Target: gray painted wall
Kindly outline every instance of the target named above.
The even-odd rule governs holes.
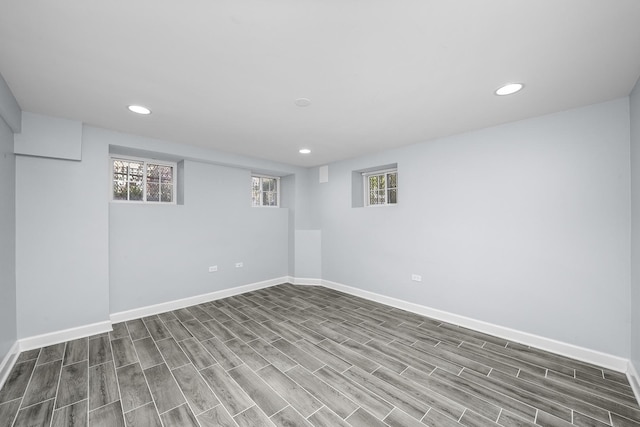
[[[631,347],[631,360],[638,371],[640,368],[640,79],[630,96],[630,109],[631,167],[631,259],[631,293],[630,297],[631,313],[631,331],[630,335]]]
[[[288,275],[288,210],[284,208],[251,208],[250,203],[250,171],[189,161],[184,162],[184,205],[159,206],[155,205],[119,203],[110,203],[110,273],[111,278],[110,297],[112,313],[174,300]],[[217,265],[218,271],[210,274],[207,267]],[[235,262],[243,262],[243,268],[235,268]]]
[[[629,337],[639,335],[638,313],[630,311],[630,232],[629,99],[624,99],[429,142],[329,165],[329,183],[318,184],[318,168],[305,169],[83,126],[82,162],[20,156],[16,161],[16,250],[18,338],[109,320],[107,314],[300,272],[307,276],[321,270],[321,278],[628,358],[630,351]],[[109,204],[109,146],[123,150],[157,152],[184,161],[184,206],[121,205]],[[400,204],[391,208],[352,208],[352,171],[397,162],[400,174]],[[249,170],[270,172],[283,176],[283,209],[251,209],[248,198]],[[633,156],[638,152],[638,89],[631,97]],[[640,302],[635,271],[632,304]],[[410,282],[411,273],[422,274],[423,283]],[[637,339],[632,339],[634,360],[640,353]],[[207,273],[208,265],[219,265],[218,273]],[[235,269],[233,263],[243,261],[244,269]],[[635,172],[638,168],[637,156],[632,158]],[[4,144],[10,131],[0,135]]]
[[[306,170],[300,168],[207,150],[196,147],[134,136],[101,129],[85,127],[84,141],[102,145],[123,147],[171,156],[175,159],[184,159],[184,204],[167,206],[114,203],[109,203],[109,230],[110,312],[115,313],[289,275],[289,208],[251,208],[250,203],[250,171],[266,171],[280,176]],[[282,181],[282,206],[295,205],[295,179],[286,176]],[[218,272],[208,273],[208,266],[218,265]],[[235,262],[243,262],[243,268],[235,268]]]
[[[83,125],[82,160],[78,162],[19,155],[17,163],[17,209],[18,336],[22,338],[108,320],[108,314],[284,276],[289,273],[289,254],[288,209],[259,209],[250,207],[250,170],[270,171],[277,174],[308,173],[304,169],[162,141],[143,138]],[[119,152],[149,152],[184,160],[184,205],[166,206],[109,204],[109,148],[117,147]],[[300,190],[284,188],[284,192],[294,197]],[[218,273],[208,273],[209,265],[218,265]],[[244,268],[235,269],[235,262],[244,262]]]
[[[37,157],[17,156],[16,169],[16,258],[18,314],[18,337],[22,338],[77,327],[108,320],[109,309],[108,230],[108,202],[106,196],[109,170],[107,166],[108,146],[83,142],[81,162]]]
[[[320,199],[322,239],[322,278],[442,310],[623,357],[629,356],[629,237],[630,229],[629,104],[627,98],[428,142],[330,165],[329,183],[316,185]],[[397,162],[399,173],[399,205],[390,207],[352,208],[352,171]],[[411,273],[422,275],[422,283],[410,281]]]
[[[15,251],[15,157],[13,153],[13,132],[0,116],[0,258],[0,362],[4,359],[17,339],[16,298]]]

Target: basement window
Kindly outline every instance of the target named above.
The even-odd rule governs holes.
[[[365,206],[376,206],[393,205],[397,204],[398,182],[397,169],[388,169],[386,170],[379,170],[368,172],[363,172],[364,202]]]
[[[280,202],[280,178],[267,176],[253,175],[252,178],[251,188],[252,204],[253,207],[278,207]]]
[[[128,158],[119,158],[111,157],[111,170],[112,182],[111,199],[115,202],[134,202],[168,204],[176,204],[175,194],[176,190],[176,175],[177,167],[176,163],[148,159]]]

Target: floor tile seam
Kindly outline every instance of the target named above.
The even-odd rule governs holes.
[[[158,349],[159,353],[163,360],[166,367],[171,375],[176,386],[180,392],[184,400],[184,401],[189,408],[194,415],[195,413],[178,382],[172,370],[170,369],[165,357]],[[146,375],[144,368],[142,371],[152,400],[156,406],[156,410],[159,415],[165,414],[167,411],[160,413],[157,407],[157,403],[155,402],[155,398],[151,392],[151,389],[147,380]],[[139,361],[139,356],[134,345],[134,350]],[[182,403],[173,408],[174,409],[182,405]],[[198,370],[194,367],[194,368],[199,375]],[[160,319],[159,317],[160,322],[164,322]],[[159,364],[155,366],[161,366]]]
[[[122,398],[120,383],[117,373],[117,368],[115,359],[116,359],[114,350],[113,345],[113,340],[109,340],[109,344],[111,349],[113,366],[116,383],[116,386],[120,404],[120,412],[122,416],[122,422],[126,425],[124,410],[124,406]],[[132,343],[132,345],[134,352],[136,351]],[[137,352],[135,357],[138,358]],[[126,333],[129,333],[128,328]],[[94,408],[94,412],[97,408]],[[93,411],[89,411],[89,415],[90,413]],[[114,402],[108,403],[113,404]],[[102,406],[107,406],[106,404]],[[125,327],[126,329],[126,322]],[[89,418],[86,419],[89,420]]]
[[[132,408],[128,410],[124,410],[124,405],[123,408],[123,412],[125,415],[130,413],[134,411],[150,404],[154,403],[152,398],[152,401],[146,402]],[[105,406],[107,405],[102,405]]]
[[[371,372],[373,372],[383,366],[386,366],[366,355],[354,350],[352,350],[349,348],[345,348],[345,351],[354,353],[361,357],[362,357],[372,362],[379,366]],[[358,343],[355,341],[350,339],[350,340],[355,342],[360,345],[365,346],[370,349],[379,353],[386,357],[388,356],[381,352],[380,352],[374,348],[367,345],[370,342],[374,340],[372,339],[368,341],[364,344]],[[403,365],[407,363],[398,360],[392,357],[391,358],[396,360]],[[403,371],[407,369],[410,366],[408,365],[407,364],[407,368],[403,369]],[[346,361],[346,362],[351,363],[351,362]],[[353,365],[351,366],[355,366],[357,365]],[[341,345],[343,344],[338,344]]]
[[[289,402],[285,400],[287,403],[287,405],[283,408],[279,410],[269,417],[267,418],[270,420],[271,420],[278,414],[284,411],[285,409],[290,408],[298,414],[302,418],[306,420],[308,418],[306,418]]]
[[[418,370],[422,370],[422,369],[415,366],[413,366],[409,363],[405,361],[403,361],[393,356],[388,355],[367,344],[361,344],[372,350],[381,354],[386,358],[390,358],[403,365],[406,365],[407,367],[403,369],[403,373],[407,368],[411,367],[414,369]],[[377,362],[376,362],[368,357],[363,355],[363,356],[368,358],[376,363],[381,366],[385,366]],[[371,339],[371,340],[366,343],[368,343],[375,340]],[[382,343],[381,344],[385,346],[388,344]],[[435,370],[436,367],[431,371]],[[426,362],[424,363],[430,363],[428,362],[424,361]],[[406,355],[409,356],[411,355]]]
[[[22,400],[19,407],[18,412],[22,409],[22,405],[24,404],[24,400],[26,396],[32,381],[37,368],[40,365],[37,365],[37,360],[36,363],[33,368],[30,374],[28,382],[22,395]],[[41,347],[39,355],[40,354],[42,353],[42,349]],[[57,388],[56,390],[56,395],[57,393]],[[27,406],[31,406],[33,405],[29,405]]]
[[[26,394],[27,390],[36,367],[34,363],[34,365],[33,369],[29,376],[29,380],[27,380],[27,385],[26,385],[24,390],[21,395],[12,399],[5,401],[0,402],[0,405],[19,399],[23,399]],[[9,378],[7,378],[7,380],[5,384],[1,389],[0,387],[0,391],[4,390],[4,388],[7,384],[9,380]],[[15,369],[15,365],[14,368],[12,369]]]
[[[633,390],[629,382],[622,384],[622,383],[605,378],[599,378],[595,376],[577,370],[573,378],[594,384],[609,388],[623,387],[627,391]],[[580,376],[577,374],[580,373]]]
[[[31,407],[39,405],[43,403],[51,401],[56,399],[56,397],[55,396],[48,399],[47,399],[34,403],[28,405],[23,407],[19,407],[18,412],[19,412],[25,409],[31,408]],[[13,399],[16,400],[18,399]]]
[[[244,365],[253,373],[275,394],[279,397],[286,403],[290,406],[290,402],[281,395],[266,381],[258,374],[254,371],[247,365],[244,363],[231,369],[227,373],[232,370],[236,369]],[[229,374],[231,378],[249,398],[249,399],[253,401],[255,405],[259,407],[257,403],[249,394],[240,383],[237,382],[233,376]],[[271,417],[266,417],[269,418]]]
[[[61,373],[60,371],[58,385],[56,389],[56,401],[54,404],[54,411],[58,409],[61,409],[62,407],[58,408],[57,406],[59,394],[60,394],[59,391],[62,378],[62,370],[65,366],[61,366]],[[87,387],[87,392],[86,397],[87,403],[88,405],[89,393],[89,374],[88,357],[86,361],[87,365],[86,379]],[[74,404],[86,399],[80,399],[80,400],[70,403],[72,404],[64,405],[63,407],[69,406],[73,404]],[[85,362],[83,361],[75,363],[74,364]],[[73,364],[69,365],[66,366],[71,366],[73,365]]]
[[[236,422],[235,418],[255,407],[258,410],[260,410],[259,406],[256,403],[256,402],[251,399],[251,400],[253,403],[254,404],[250,406],[239,412],[235,415],[232,416],[232,418],[237,425],[240,425]],[[263,413],[267,419],[269,419],[264,412]]]
[[[88,412],[93,412],[94,410],[102,408],[120,400],[121,399],[116,399],[114,400],[113,400],[97,407],[92,409],[91,409],[89,405],[88,409]]]
[[[139,341],[149,338],[154,339],[150,336],[152,335],[147,335],[147,336],[136,339],[133,339],[131,336],[131,341],[134,343],[138,341]]]
[[[493,368],[484,363],[466,356],[459,354],[453,352],[446,349],[442,349],[439,351],[446,352],[446,357],[450,357],[453,359],[464,359],[465,364],[477,364],[489,369],[490,370]],[[461,367],[460,373],[466,368],[481,373],[481,372],[475,370],[456,361],[448,359],[442,356],[430,353],[420,348],[414,346],[417,342],[410,346],[416,349],[416,350],[427,354],[433,357],[447,361],[452,363]],[[432,347],[435,348],[443,341],[440,341]]]
[[[640,423],[640,420],[636,419],[632,419],[628,417],[615,412],[609,411],[610,418],[612,421],[612,415],[615,415],[626,420],[628,420],[635,423]],[[611,424],[613,425],[613,421]]]
[[[78,361],[75,361],[71,363],[64,364],[64,360],[62,366],[63,368],[67,366],[69,366],[86,361],[87,361],[88,364],[88,355],[87,358],[84,358]],[[88,349],[87,352],[88,354]]]
[[[140,362],[140,368],[142,372],[142,378],[143,376],[148,391],[151,398],[151,402],[148,402],[138,407],[141,407],[150,403],[153,403],[153,405],[160,421],[162,425],[163,423],[161,419],[159,411],[148,382],[147,377],[145,373]],[[133,410],[125,412],[123,403],[121,405],[122,409],[125,423],[126,425],[126,416],[125,414],[130,412]],[[134,351],[139,361],[140,361],[140,356],[134,344]],[[120,386],[116,370],[116,377],[118,388],[120,394]],[[154,342],[154,347],[156,344],[152,337],[152,341]],[[162,354],[158,351],[162,358]],[[158,366],[157,364],[153,366]],[[145,326],[146,328],[146,323]],[[156,348],[157,350],[157,345]]]
[[[199,415],[212,409],[221,404],[222,404],[222,401],[209,384],[209,383],[202,375],[200,370],[192,363],[190,363],[199,377],[211,392],[218,402],[219,403],[213,406],[213,407],[206,410],[197,415]],[[174,374],[174,378],[179,389],[182,390]],[[186,402],[189,403],[188,399],[187,399],[183,392],[184,397]],[[186,364],[180,367],[188,366],[190,364]],[[209,368],[210,366],[201,369],[203,370]],[[173,370],[169,369],[172,374],[173,374]],[[195,414],[195,411],[191,408],[193,413]],[[181,368],[178,367],[174,369]]]
[[[572,409],[572,416],[573,418],[576,413],[578,414],[589,419],[593,419],[601,423],[605,424],[607,423],[590,415],[588,415],[581,411],[576,409]],[[608,425],[611,426],[613,425],[612,418],[612,412],[603,408],[600,408],[607,412],[608,420]],[[614,412],[613,413],[623,418],[631,421],[635,421]],[[635,420],[636,423],[640,420]]]
[[[548,351],[532,346],[527,346],[527,348],[534,350],[529,354],[535,357],[543,358],[546,356],[550,357],[552,362],[559,365],[575,371],[579,371],[588,374],[587,369],[594,369],[600,371],[602,379],[606,379],[605,374],[605,368],[591,363],[572,358]],[[504,347],[516,351],[521,351],[514,347]],[[508,344],[522,344],[509,341]],[[539,351],[544,353],[536,353]],[[585,369],[580,368],[587,368]]]
[[[62,406],[58,408],[54,407],[54,412],[57,411],[64,409],[82,402],[85,401],[87,401],[87,406],[88,404],[89,397],[87,395],[87,397],[66,405]]]
[[[336,413],[332,411],[331,410],[331,409],[327,407],[324,403],[320,401],[316,398],[317,401],[321,403],[321,406],[317,409],[313,411],[310,415],[305,418],[307,420],[324,408],[325,408],[333,413]],[[307,390],[302,387],[305,391]],[[314,396],[313,396],[314,398],[316,397]]]
[[[172,407],[169,409],[163,412],[159,412],[158,410],[158,415],[161,417],[169,412],[170,412],[182,406],[188,406],[190,405],[187,405],[186,401],[184,402],[179,404],[174,407]],[[189,407],[189,408],[194,415],[195,417],[195,414],[191,408]]]
[[[471,382],[484,388],[488,389],[494,393],[515,401],[521,404],[532,408],[536,410],[536,420],[539,412],[545,413],[549,415],[556,416],[537,406],[533,403],[524,401],[520,398],[513,397],[500,391],[496,390],[489,385],[485,385],[481,384],[474,380],[463,378],[465,380]],[[536,396],[541,400],[563,408],[570,412],[572,415],[573,411],[573,408],[567,406],[563,403],[540,396]],[[529,392],[525,390],[525,392],[531,394],[536,395],[536,393]],[[513,390],[513,394],[520,394],[514,391]],[[443,380],[453,384],[445,379]],[[514,386],[509,385],[510,387]]]
[[[586,389],[585,385],[585,390],[575,385],[552,379],[544,378],[550,381],[558,383],[562,386],[569,387],[574,392],[584,393],[589,395],[597,399],[602,399],[614,404],[618,404],[635,411],[640,411],[640,408],[631,406],[626,402],[622,400],[618,400],[614,399],[609,396],[594,392],[593,389]],[[602,407],[593,403],[587,401],[582,398],[569,394],[562,392],[562,394],[568,396],[573,397],[584,402],[609,411],[611,412],[611,410]],[[543,387],[549,390],[557,391],[553,387],[549,387],[520,377],[516,377],[521,380]]]
[[[547,370],[551,370],[555,372],[562,373],[562,371],[554,368],[550,366],[546,366],[542,364],[538,361],[526,360],[528,359],[515,355],[511,354],[507,354],[497,351],[495,351],[490,348],[486,348],[485,350],[509,359],[512,359],[518,361],[527,365],[531,365]],[[558,365],[568,369],[573,370],[575,375],[576,368],[573,366],[568,366],[550,359],[550,361],[553,364]],[[498,347],[503,348],[517,352],[517,350],[511,347]],[[466,344],[471,344],[470,342]],[[541,355],[537,357],[542,357]],[[532,356],[536,356],[535,354]]]
[[[525,402],[523,400],[513,397],[494,389],[490,384],[482,384],[474,380],[465,378],[459,376],[462,372],[456,376],[463,380],[473,384],[487,390],[508,400],[512,400],[518,403],[531,408],[536,411],[536,415],[540,411],[545,412],[533,404]],[[472,389],[468,391],[466,388],[462,390],[484,401],[487,401],[485,396],[480,395],[478,392]],[[445,378],[437,378],[442,381],[458,389],[462,389],[458,385],[451,381]],[[504,409],[502,404],[495,403],[493,405]],[[549,400],[541,397],[542,400]],[[571,408],[565,408],[571,411]],[[560,404],[559,405],[564,407],[564,405]]]
[[[271,364],[259,369],[264,370],[267,366],[271,366],[277,370],[298,387],[302,390],[313,399],[319,403],[320,403],[321,407],[326,405],[293,378],[286,373],[293,368],[293,367],[286,371],[282,371],[278,369],[275,365]],[[295,409],[296,409],[292,402],[291,402],[284,396],[276,391],[277,394],[286,402]],[[268,384],[266,380],[264,380],[260,374],[256,371],[255,373],[266,383]],[[319,378],[311,371],[311,375],[315,376],[318,380],[324,382]],[[298,364],[297,364],[300,368],[305,369],[305,368]],[[313,412],[316,413],[319,409]]]
[[[146,338],[151,335],[143,320],[140,318],[136,318],[138,319],[132,319],[121,322],[124,323],[127,330],[132,341],[137,341]],[[134,340],[134,339],[129,326],[129,322],[135,321],[133,320],[138,320],[140,321],[147,332],[147,335],[143,337]]]
[[[342,371],[343,372],[349,369],[354,366],[352,363],[344,359],[340,356],[336,354],[332,351],[318,345],[325,340],[323,340],[318,343],[313,343],[309,341],[306,341],[309,343],[316,346],[330,354],[332,356],[342,361],[350,366]],[[297,346],[300,350],[310,355],[326,365],[326,366],[330,366],[325,362],[317,357],[312,355],[303,349],[298,346]],[[338,370],[332,367],[332,369],[335,369],[338,373],[339,371]],[[294,345],[298,342],[303,340],[298,340]]]
[[[396,351],[405,355],[411,359],[416,359],[424,363],[435,366],[430,372],[433,372],[436,368],[440,368],[444,370],[444,369],[436,364],[426,360],[421,359],[419,356],[415,356],[408,353],[407,352],[397,348],[391,347],[388,345],[398,340],[394,340],[391,342],[383,345],[388,347],[392,350],[396,350]],[[431,355],[425,352],[422,352],[433,358],[440,359],[453,365],[456,365],[460,367],[460,373],[465,366],[459,365],[455,362],[447,360],[437,356]],[[424,371],[424,369],[417,367],[406,361],[401,360],[396,358],[398,360],[402,363],[408,365],[408,367],[419,370]],[[421,351],[416,348],[415,351]]]
[[[340,374],[347,382],[352,384],[352,386],[367,394],[371,395],[372,393],[376,397],[392,407],[392,409],[396,406],[385,398],[386,397],[381,396],[374,391],[368,389],[363,385],[352,379],[344,376]],[[328,384],[332,387],[337,390],[346,397],[350,400],[357,404],[359,404],[355,401],[344,392],[330,384]],[[324,366],[334,369],[327,365]],[[322,380],[320,377],[315,376],[319,379]],[[368,410],[364,406],[363,409]],[[322,369],[321,367],[317,370]],[[313,374],[315,375],[315,370]]]
[[[17,409],[13,417],[10,421],[9,427],[13,427],[18,417],[18,415],[20,411],[20,407],[18,405],[18,411]],[[16,399],[15,399],[13,400],[18,400]]]
[[[354,410],[349,414],[343,418],[344,422],[348,418],[355,414],[359,409],[361,409],[365,410],[362,406],[355,402],[354,402],[356,405],[357,406],[355,410]]]
[[[222,402],[214,392],[214,394],[218,400],[219,402],[219,404],[208,410],[206,412],[210,411],[218,407],[219,406],[226,412],[233,421],[235,424],[234,416],[232,415],[231,414]],[[198,420],[197,421],[200,425],[200,421]],[[208,381],[207,384],[208,386]]]
[[[185,353],[185,357],[189,360],[188,362],[178,366],[172,367],[166,366],[170,369],[168,370],[172,371],[172,372],[177,369],[182,368],[185,366],[190,365],[194,366],[195,370],[199,372],[199,371],[191,361]],[[184,354],[184,351],[183,352]]]
[[[413,387],[424,394],[433,395],[440,400],[444,402],[451,402],[460,407],[471,410],[466,404],[460,402],[452,397],[442,393],[439,391],[412,380],[412,379],[400,374],[395,374],[404,377],[402,378],[411,383]],[[449,386],[459,391],[470,394],[474,397],[490,405],[499,409],[503,409],[501,405],[492,403],[488,401],[484,398],[475,394],[462,389],[458,386],[450,382],[446,381]],[[401,389],[390,383],[387,384],[398,389],[402,393],[406,394],[410,397],[415,398],[415,397]],[[387,382],[382,379],[374,376],[376,378],[382,381]]]
[[[576,375],[575,379],[584,381],[585,382],[592,384],[598,385],[605,388],[610,389],[622,386],[626,391],[630,392],[630,395],[632,395],[632,389],[630,385],[628,384],[611,383],[610,380],[606,380],[606,379],[603,381],[610,381],[608,382],[602,382],[594,380],[592,380],[588,377],[577,377]]]
[[[436,378],[431,375],[435,370],[427,375],[439,382],[443,382],[446,385],[461,393],[470,395],[475,399],[479,400],[480,402],[490,406],[499,410],[498,415],[495,421],[496,424],[503,410],[507,410],[502,405],[502,403],[496,402],[495,403],[487,399],[487,396],[483,396],[479,394],[474,390],[468,390],[444,378]],[[448,396],[414,381],[405,376],[406,379],[416,384],[450,400],[474,412],[474,409],[469,407],[453,398]],[[513,399],[536,410],[536,408],[529,404]],[[491,391],[495,393],[500,394],[499,392],[489,389]],[[454,375],[457,377],[460,375]],[[485,418],[489,418],[486,415]]]
[[[37,361],[34,369],[40,366],[43,366],[60,361],[62,367],[63,359],[64,358],[58,358],[54,360],[52,360],[44,363],[38,364]],[[66,342],[65,343],[66,345]]]
[[[611,412],[611,410],[592,402],[584,399],[586,398],[570,394],[563,391],[556,390],[550,387],[540,384],[518,377],[517,379],[541,388],[545,389],[550,392],[559,394],[570,400],[581,402],[585,404],[604,411]],[[640,413],[639,409],[632,408],[621,402],[614,401],[610,399],[600,397],[590,392],[585,392],[586,395],[593,397],[597,399],[601,399],[605,400],[614,405],[618,404],[635,411],[637,411]],[[528,391],[519,386],[514,386],[520,389],[526,391]],[[620,413],[614,412],[618,415],[622,415]],[[573,405],[570,409],[574,410]],[[578,412],[582,414],[582,412],[575,410]],[[640,418],[635,421],[640,421]]]

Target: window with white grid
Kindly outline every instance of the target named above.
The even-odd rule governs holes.
[[[177,168],[175,163],[144,159],[128,158],[111,158],[111,169],[112,189],[111,193],[112,201],[125,202],[141,202],[165,204],[176,204],[176,172]]]
[[[279,207],[279,193],[280,179],[277,177],[262,176],[253,174],[251,187],[252,205],[254,207]]]
[[[391,170],[375,171],[363,173],[364,183],[364,198],[366,206],[393,205],[397,204],[398,192],[398,178],[397,169],[389,169]]]

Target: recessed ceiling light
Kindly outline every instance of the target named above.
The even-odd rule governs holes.
[[[304,154],[310,154],[312,150],[304,148],[299,150],[299,153]]]
[[[151,114],[151,110],[143,106],[137,105],[129,105],[128,108],[131,111],[138,114],[147,115]]]
[[[295,100],[295,104],[300,107],[306,107],[310,105],[311,103],[311,101],[307,98],[299,98]]]
[[[510,83],[498,88],[495,92],[495,94],[499,96],[503,96],[513,94],[521,90],[524,86],[522,83]]]

